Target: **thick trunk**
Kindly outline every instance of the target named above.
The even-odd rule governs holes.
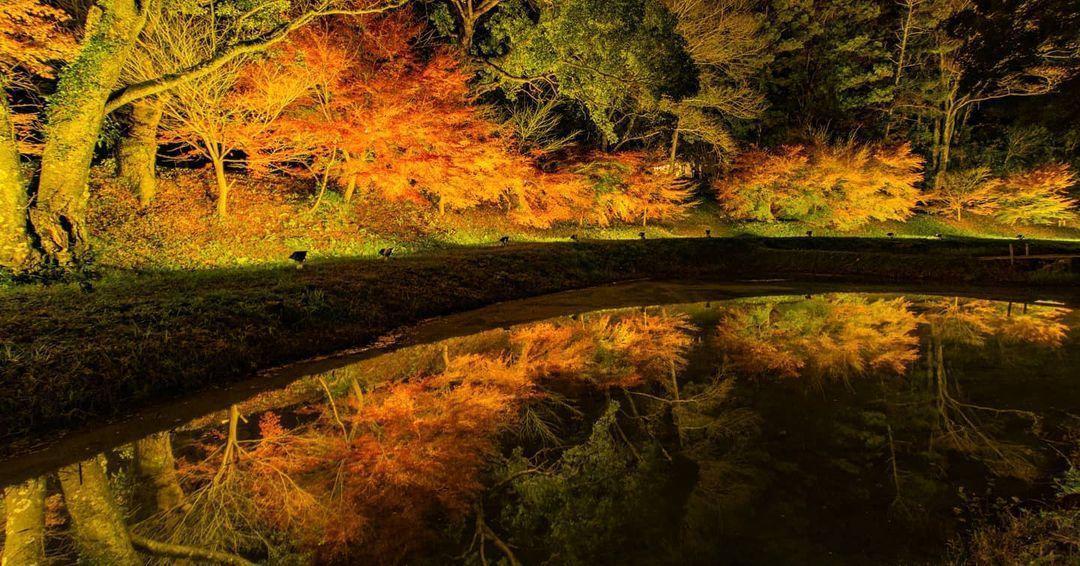
[[[103,458],[99,456],[62,468],[58,472],[67,510],[72,520],[74,539],[82,561],[91,564],[128,565],[142,564],[134,549],[121,511],[111,493],[103,463]]]
[[[184,494],[177,477],[174,457],[168,431],[152,435],[135,443],[136,493],[140,516],[145,517],[157,512],[169,512],[177,509],[184,503]]]
[[[156,193],[156,175],[157,133],[163,110],[163,103],[155,97],[139,100],[131,105],[130,128],[127,135],[121,142],[118,153],[119,169],[119,177],[131,190],[137,194],[141,205],[146,206],[152,201]]]
[[[105,105],[118,80],[121,70],[144,23],[144,17],[134,0],[97,0],[88,17],[85,37],[76,57],[60,76],[55,94],[50,98],[45,141],[35,207],[31,212],[31,219],[44,253],[57,263],[69,263],[85,251],[86,241],[84,222],[87,203],[89,171],[98,137],[105,115]]]
[[[5,536],[0,563],[4,566],[32,566],[44,563],[45,490],[45,478],[39,477],[4,489],[4,503],[6,511]]]
[[[20,162],[5,92],[0,87],[0,267],[20,272],[27,265],[32,256],[27,229],[27,188],[20,171]]]

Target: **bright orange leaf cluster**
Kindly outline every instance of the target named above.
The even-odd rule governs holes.
[[[842,229],[852,229],[873,220],[902,220],[910,217],[921,196],[915,184],[921,180],[922,159],[913,153],[907,144],[894,147],[879,147],[849,143],[834,145],[818,142],[810,145],[785,146],[774,152],[756,150],[743,153],[737,161],[734,174],[715,183],[716,194],[723,209],[735,219],[769,221],[780,219],[795,219]]]

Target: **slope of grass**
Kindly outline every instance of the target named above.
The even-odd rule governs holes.
[[[91,220],[98,265],[106,268],[165,269],[202,269],[257,265],[287,265],[291,251],[307,249],[312,257],[377,257],[378,249],[393,247],[397,255],[462,247],[489,246],[508,235],[515,242],[566,242],[572,234],[585,239],[637,239],[643,230],[649,238],[700,237],[709,229],[715,237],[736,236],[787,237],[803,236],[811,228],[818,237],[884,237],[890,232],[901,238],[923,238],[938,235],[983,238],[1014,238],[1018,233],[1033,238],[1080,241],[1080,232],[1077,228],[1004,226],[987,218],[965,217],[961,222],[936,216],[917,215],[905,222],[877,222],[850,232],[840,232],[795,222],[758,222],[736,223],[725,219],[714,203],[702,202],[677,221],[645,226],[618,224],[606,227],[588,226],[557,226],[547,229],[532,229],[513,224],[502,212],[490,208],[439,215],[429,207],[412,203],[389,203],[379,199],[359,197],[347,204],[335,192],[328,192],[317,209],[313,211],[310,192],[298,187],[270,186],[236,176],[229,219],[217,219],[211,201],[205,197],[207,180],[201,172],[171,170],[162,177],[159,196],[151,207],[141,210],[131,192],[102,177],[96,180]]]

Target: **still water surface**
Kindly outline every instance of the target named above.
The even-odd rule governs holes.
[[[267,563],[842,564],[938,563],[987,502],[1046,498],[1064,463],[1058,445],[1080,404],[1080,319],[1067,307],[921,295],[828,293],[610,309],[495,329],[404,349],[317,374],[44,476],[47,554],[57,563],[75,562],[91,553],[124,552],[123,529],[164,545],[156,552],[196,549]]]

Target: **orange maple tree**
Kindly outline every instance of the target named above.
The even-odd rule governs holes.
[[[907,144],[894,147],[867,146],[853,142],[831,145],[819,141],[812,144],[785,146],[774,152],[753,150],[738,156],[733,174],[716,182],[715,190],[722,208],[735,219],[769,221],[786,218],[843,229],[855,228],[872,220],[902,220],[910,217],[921,196],[915,185],[922,179],[922,159],[913,153]]]

